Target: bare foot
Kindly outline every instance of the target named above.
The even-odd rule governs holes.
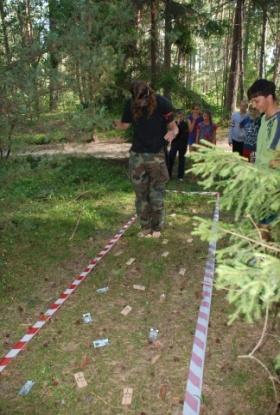
[[[146,238],[152,237],[152,233],[150,232],[153,232],[149,229],[147,229],[140,231],[137,235],[138,237],[143,238],[145,237]]]
[[[159,231],[153,231],[152,233],[152,237],[155,238],[160,238],[161,236],[161,232]]]

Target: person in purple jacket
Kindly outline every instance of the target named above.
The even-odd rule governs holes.
[[[203,120],[203,118],[201,114],[200,107],[198,104],[193,104],[191,114],[189,115],[187,119],[188,123],[188,128],[189,132],[188,139],[189,151],[192,151],[192,147],[196,142],[197,130],[199,122],[200,124]]]

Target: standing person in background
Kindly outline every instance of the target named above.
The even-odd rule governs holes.
[[[201,117],[200,107],[197,103],[192,106],[192,111],[190,115],[189,115],[187,119],[188,123],[189,135],[188,139],[189,151],[193,150],[192,149],[193,144],[197,143],[196,142],[197,130],[198,124],[202,122],[203,120],[202,115]]]
[[[198,124],[196,140],[196,143],[199,144],[202,139],[212,143],[212,144],[216,144],[216,135],[217,125],[213,123],[212,118],[211,112],[207,110],[203,112],[203,120],[202,122]]]
[[[261,123],[257,138],[256,167],[262,170],[269,168],[278,169],[280,174],[280,109],[277,102],[276,91],[276,86],[274,82],[263,79],[257,79],[250,87],[247,92],[248,97],[251,101],[253,106],[263,115],[261,118]],[[271,241],[271,224],[277,217],[277,213],[274,212],[264,218],[258,225],[263,239],[267,241]]]
[[[187,150],[188,136],[188,123],[184,120],[184,116],[183,111],[178,111],[176,121],[178,128],[179,132],[171,144],[171,148],[169,154],[169,158],[168,167],[170,179],[172,176],[172,171],[176,157],[177,151],[179,156],[178,165],[178,178],[181,182],[183,180],[185,167],[185,155]]]
[[[242,157],[243,151],[243,146],[244,142],[245,134],[244,128],[240,128],[240,124],[247,116],[247,109],[248,105],[246,101],[241,101],[240,104],[240,111],[236,112],[233,113],[231,117],[231,122],[229,132],[229,145],[232,146],[232,151],[234,152],[238,152]]]
[[[261,119],[259,111],[250,104],[249,107],[248,115],[240,124],[241,128],[244,128],[245,132],[245,135],[243,149],[243,157],[247,158],[248,160],[253,162],[253,158],[251,161],[251,155],[256,152],[257,135],[260,127]]]
[[[130,90],[132,98],[126,102],[121,121],[115,121],[116,128],[126,130],[131,124],[133,128],[133,140],[129,160],[129,175],[133,185],[136,196],[136,210],[141,229],[139,236],[152,236],[156,238],[160,237],[164,222],[164,202],[165,186],[169,178],[168,170],[166,165],[164,148],[166,140],[171,143],[178,133],[178,128],[174,120],[172,104],[165,98],[156,94],[151,88],[147,82],[140,80],[132,82]]]
[[[257,167],[270,167],[275,168],[280,166],[280,109],[277,102],[276,93],[276,85],[271,81],[264,79],[257,79],[248,90],[247,94],[253,105],[259,112],[264,114],[261,119],[261,123],[257,139],[256,163]]]

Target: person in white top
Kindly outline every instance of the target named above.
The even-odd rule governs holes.
[[[240,127],[240,124],[248,114],[247,113],[248,103],[245,101],[241,101],[240,104],[240,111],[236,112],[233,113],[231,117],[231,123],[230,125],[228,141],[230,146],[232,146],[232,151],[234,152],[238,152],[242,157],[243,151],[243,147],[245,135],[245,131],[244,128]]]

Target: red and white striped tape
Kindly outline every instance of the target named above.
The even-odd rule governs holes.
[[[206,349],[213,283],[215,268],[215,260],[216,242],[212,241],[209,245],[208,258],[205,269],[203,284],[202,300],[200,306],[196,328],[187,383],[183,411],[183,415],[199,415],[200,411],[201,396],[202,392],[203,376]],[[105,246],[94,259],[92,259],[85,270],[79,274],[69,286],[49,308],[45,313],[41,315],[39,320],[28,329],[27,332],[0,361],[0,374],[7,366],[26,346],[31,340],[50,319],[76,289],[80,284],[96,266],[99,261],[107,254],[118,241],[127,229],[135,222],[136,216],[133,216],[123,227]],[[219,194],[216,192],[188,192],[167,190],[168,192],[179,193],[190,195],[217,196],[213,220],[213,232],[217,225],[219,218]]]
[[[95,268],[98,263],[112,248],[119,240],[128,228],[135,222],[136,216],[133,216],[114,236],[97,255],[96,257],[89,262],[88,266],[84,269],[60,295],[56,301],[50,305],[46,312],[41,314],[39,320],[29,328],[26,333],[18,342],[14,344],[12,348],[0,361],[0,374],[8,365],[26,346],[32,339],[52,317],[64,303],[76,290],[81,283],[81,282],[85,280],[90,272]]]
[[[210,313],[214,275],[215,271],[215,262],[216,242],[214,238],[209,244],[208,255],[205,269],[202,293],[202,299],[200,305],[194,338],[188,377],[186,388],[183,410],[183,415],[199,415],[200,411],[201,400],[203,380],[204,365],[205,359]],[[219,194],[216,192],[216,203],[213,217],[212,234],[214,234],[219,218]]]

